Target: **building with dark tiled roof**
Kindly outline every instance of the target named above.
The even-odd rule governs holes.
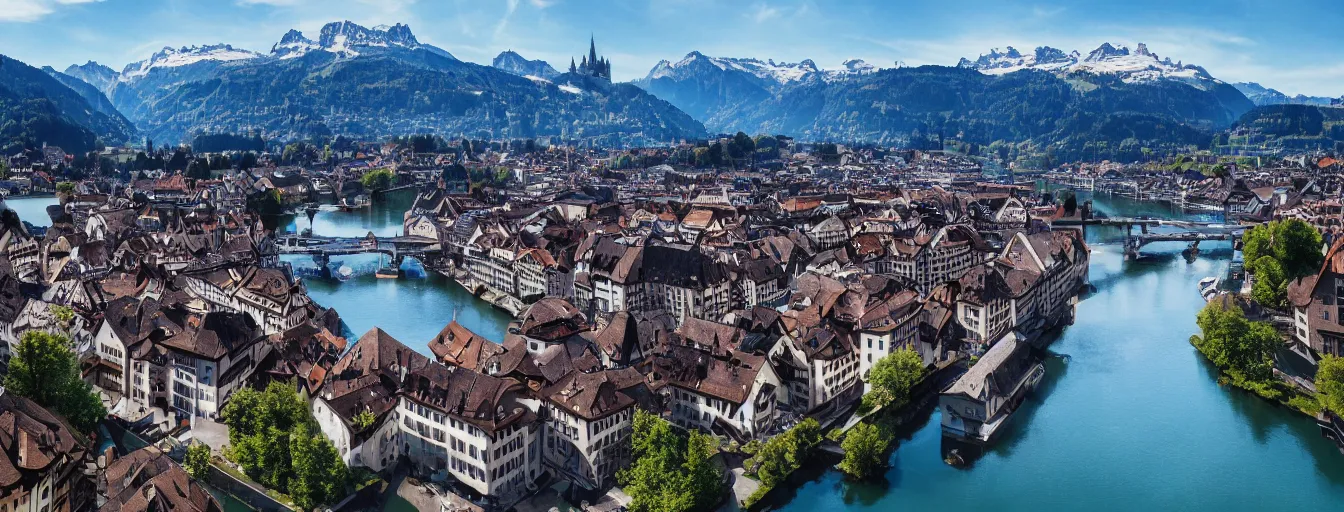
[[[192,479],[180,465],[156,447],[148,446],[110,462],[99,476],[100,501],[99,512],[154,512],[159,511],[192,512],[223,512],[222,506],[206,489]]]
[[[0,449],[4,454],[0,459],[0,510],[21,510],[63,512],[91,510],[95,505],[95,492],[93,480],[86,472],[86,464],[90,462],[89,438],[73,429],[64,419],[28,399],[0,390]]]

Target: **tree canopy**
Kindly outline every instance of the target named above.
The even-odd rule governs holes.
[[[266,486],[288,494],[301,509],[308,510],[325,503],[331,503],[341,498],[348,480],[348,471],[329,440],[321,435],[304,399],[288,384],[273,381],[264,391],[246,388],[235,393],[221,413],[229,428],[230,456],[249,477]]]
[[[92,432],[98,423],[108,414],[99,395],[81,379],[78,362],[66,336],[39,331],[29,331],[24,333],[9,363],[9,371],[4,380],[6,390],[28,398],[40,405],[65,417],[76,430],[87,433]]]
[[[189,446],[186,452],[183,463],[183,467],[193,478],[202,479],[207,476],[210,464],[211,450],[209,446],[202,443],[198,442]]]
[[[668,422],[653,414],[637,409],[633,422],[632,446],[633,464],[619,471],[616,477],[632,500],[629,509],[634,512],[684,512],[712,509],[722,495],[721,472],[711,461],[715,444],[713,438],[693,429],[686,437],[678,434]]]
[[[1240,307],[1223,300],[1216,300],[1207,304],[1198,315],[1197,322],[1203,334],[1192,339],[1196,347],[1218,367],[1252,382],[1263,382],[1273,378],[1273,352],[1283,340],[1270,324],[1262,322],[1252,322],[1247,319]]]
[[[367,190],[374,191],[380,191],[391,187],[395,180],[396,176],[390,169],[380,168],[368,172],[363,175],[360,180],[363,185]]]
[[[868,423],[861,422],[847,432],[841,444],[844,452],[843,460],[838,466],[841,471],[856,478],[865,479],[874,475],[885,463],[884,456],[891,440],[889,433],[878,427]]]
[[[863,408],[870,409],[891,405],[902,406],[910,399],[910,390],[925,376],[926,368],[920,355],[910,348],[901,348],[877,361],[870,371],[869,380],[872,389],[863,397]]]
[[[1315,381],[1319,399],[1323,407],[1338,415],[1344,415],[1344,358],[1326,355],[1319,363]]]
[[[1323,244],[1321,234],[1311,225],[1299,219],[1284,219],[1257,226],[1247,231],[1243,238],[1243,253],[1245,261],[1252,264],[1247,270],[1259,274],[1259,263],[1267,256],[1278,262],[1284,277],[1288,281],[1312,274],[1318,271],[1323,257],[1321,250]]]
[[[823,438],[820,424],[814,418],[808,418],[783,433],[773,436],[754,450],[754,455],[744,463],[744,469],[747,474],[755,476],[761,483],[760,489],[748,499],[753,502],[759,499],[772,488],[784,482],[787,476],[803,466]]]

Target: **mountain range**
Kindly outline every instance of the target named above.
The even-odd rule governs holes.
[[[369,28],[347,21],[326,24],[316,41],[295,30],[288,31],[266,54],[222,44],[163,49],[109,77],[109,68],[93,63],[67,69],[67,74],[100,86],[113,105],[153,140],[165,142],[189,141],[194,135],[262,130],[268,137],[288,139],[337,134],[366,137],[419,133],[495,138],[532,138],[551,137],[608,144],[639,144],[705,136],[703,125],[674,107],[630,84],[615,84],[588,76],[558,72],[517,56],[517,67],[506,70],[460,61],[447,51],[418,41],[408,26],[402,24]],[[517,71],[537,72],[541,75],[515,76]]]
[[[1271,88],[1266,88],[1257,83],[1251,82],[1241,82],[1232,84],[1258,106],[1293,104],[1321,106],[1327,106],[1338,105],[1344,97],[1335,97],[1337,98],[1300,95],[1291,96]]]
[[[420,133],[496,138],[557,138],[608,145],[657,143],[737,131],[791,135],[804,140],[862,142],[932,147],[948,142],[985,147],[1011,145],[1054,154],[1059,158],[1136,158],[1143,152],[1206,145],[1215,133],[1235,125],[1257,105],[1289,104],[1328,105],[1330,98],[1291,97],[1252,83],[1230,85],[1210,75],[1203,67],[1158,56],[1141,43],[1134,49],[1105,42],[1087,54],[1042,46],[1027,54],[1008,46],[947,66],[881,68],[854,58],[828,70],[807,59],[797,62],[708,56],[694,51],[677,61],[661,60],[643,78],[622,85],[584,72],[560,72],[546,62],[505,50],[488,67],[461,61],[445,50],[419,41],[407,25],[364,27],[347,21],[326,24],[315,40],[290,29],[265,54],[224,44],[167,48],[117,71],[95,62],[38,72],[64,88],[55,102],[65,117],[105,141],[125,140],[135,131],[161,142],[189,141],[195,135],[259,131],[280,140],[337,134],[365,137]]]
[[[135,127],[111,106],[107,99],[93,87],[75,78],[50,70],[42,70],[4,56],[0,56],[0,149],[7,155],[25,147],[31,148],[38,147],[45,143],[59,146],[71,153],[83,153],[97,148],[99,144],[116,145],[129,141],[135,134]]]
[[[1064,158],[1093,156],[1101,143],[1109,154],[1139,154],[1139,150],[1207,143],[1213,132],[1228,128],[1255,105],[1233,86],[1211,77],[1203,68],[1158,57],[1141,44],[1134,50],[1107,43],[1086,54],[1043,47],[1030,54],[995,50],[974,60],[964,59],[954,67],[932,66],[879,69],[855,59],[836,70],[820,70],[811,59],[794,64],[750,59],[711,57],[694,51],[678,62],[660,61],[645,77],[633,82],[704,122],[712,132],[783,133],[803,139],[904,144],[936,144],[938,139],[951,139],[977,145],[1029,142],[1040,149],[1050,148]]]

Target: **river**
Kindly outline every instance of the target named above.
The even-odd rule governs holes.
[[[43,197],[25,197],[7,198],[3,201],[7,207],[15,211],[21,220],[38,227],[47,227],[51,225],[51,220],[46,211],[46,207],[57,204],[58,200],[53,195]]]
[[[1232,254],[1228,242],[1204,244],[1202,257],[1189,265],[1179,254],[1182,244],[1151,245],[1143,250],[1152,257],[1126,263],[1115,240],[1119,232],[1113,229],[1087,233],[1093,247],[1090,278],[1098,291],[1080,304],[1075,324],[1065,329],[1050,349],[1046,379],[1034,398],[1018,412],[1003,435],[984,456],[967,469],[952,468],[942,461],[940,419],[936,410],[890,454],[890,468],[880,483],[853,484],[833,469],[818,473],[776,500],[784,511],[813,511],[846,508],[872,510],[1007,511],[1239,511],[1344,509],[1344,456],[1322,436],[1311,419],[1238,390],[1218,386],[1215,371],[1187,341],[1197,330],[1194,319],[1203,302],[1196,290],[1200,278],[1226,272]],[[1099,196],[1094,207],[1110,215],[1180,216],[1164,206]]]
[[[379,327],[409,347],[428,355],[427,343],[448,323],[454,319],[472,331],[493,341],[502,342],[510,315],[471,295],[453,281],[434,273],[427,273],[419,263],[409,259],[404,266],[406,277],[394,280],[377,278],[372,275],[363,275],[344,281],[311,279],[305,282],[312,299],[323,306],[335,308],[345,324],[352,341],[373,327]],[[319,211],[311,224],[314,234],[326,236],[357,237],[372,232],[377,236],[395,236],[401,233],[403,215],[414,203],[415,190],[405,190],[391,193],[367,209],[355,212]],[[306,214],[281,218],[280,230],[297,231],[310,227]],[[378,263],[379,255],[333,257],[352,267],[366,266]],[[285,260],[296,266],[315,266],[309,256],[285,256]]]
[[[1066,328],[1051,347],[1045,382],[990,450],[969,468],[957,469],[943,463],[938,412],[931,412],[926,422],[901,439],[882,482],[853,484],[834,470],[817,470],[772,501],[788,512],[838,509],[967,511],[972,510],[1208,511],[1333,510],[1344,508],[1344,455],[1320,435],[1313,420],[1240,391],[1217,386],[1215,370],[1186,342],[1197,330],[1195,316],[1202,304],[1195,285],[1203,277],[1225,273],[1232,252],[1226,242],[1205,243],[1202,256],[1191,264],[1180,257],[1181,244],[1156,244],[1144,248],[1144,260],[1125,262],[1119,250],[1117,230],[1096,229],[1087,234],[1093,247],[1090,277],[1098,291],[1080,304],[1075,325]],[[426,343],[455,315],[462,324],[491,340],[501,341],[509,316],[473,297],[442,277],[381,280],[368,276],[341,283],[310,280],[307,288],[317,303],[336,308],[355,336],[377,325],[412,348],[426,352]],[[398,193],[364,213],[320,212],[314,222],[316,234],[345,236],[396,235],[413,193]],[[1144,215],[1189,218],[1161,205],[1100,196],[1094,202],[1097,210],[1112,215]],[[38,200],[10,200],[11,207],[40,211]],[[307,218],[284,220],[292,231],[308,226]],[[309,264],[307,258],[288,258],[294,265]]]

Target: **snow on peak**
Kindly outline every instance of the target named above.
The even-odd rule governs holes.
[[[271,55],[276,58],[285,59],[300,57],[310,52],[319,50],[333,53],[341,57],[354,57],[359,55],[362,49],[373,48],[387,48],[424,49],[449,58],[454,58],[451,54],[438,48],[420,43],[406,24],[380,25],[370,28],[348,21],[329,23],[323,26],[317,41],[310,40],[297,30],[289,30],[272,49]]]
[[[1023,55],[1012,47],[1007,47],[1005,52],[995,49],[973,61],[965,58],[958,63],[958,67],[973,69],[986,74],[999,75],[1025,69],[1068,73],[1078,71],[1118,76],[1126,82],[1144,82],[1165,79],[1193,81],[1215,81],[1203,68],[1178,62],[1173,63],[1169,58],[1164,59],[1151,52],[1145,44],[1139,43],[1132,52],[1127,46],[1105,42],[1082,58],[1078,51],[1068,53],[1049,47],[1038,47],[1031,55]]]
[[[152,69],[178,67],[208,61],[225,62],[247,60],[262,57],[258,53],[241,49],[236,49],[230,45],[222,44],[215,45],[183,47],[177,48],[166,47],[152,55],[150,59],[129,64],[123,71],[121,75],[122,80],[133,79],[147,75]]]
[[[797,63],[776,62],[772,59],[764,61],[758,59],[713,57],[707,56],[698,51],[691,51],[679,62],[660,61],[650,72],[646,79],[651,80],[659,78],[674,77],[696,73],[700,66],[712,66],[720,70],[744,72],[766,81],[783,84],[802,80],[809,75],[820,71],[813,61],[807,59]]]
[[[843,66],[847,71],[857,73],[866,73],[874,71],[876,68],[872,65],[860,59],[852,59],[844,61]]]
[[[271,52],[272,56],[283,59],[287,59],[299,57],[313,50],[321,48],[317,43],[307,38],[299,31],[291,29],[281,39],[276,45],[274,45]]]

